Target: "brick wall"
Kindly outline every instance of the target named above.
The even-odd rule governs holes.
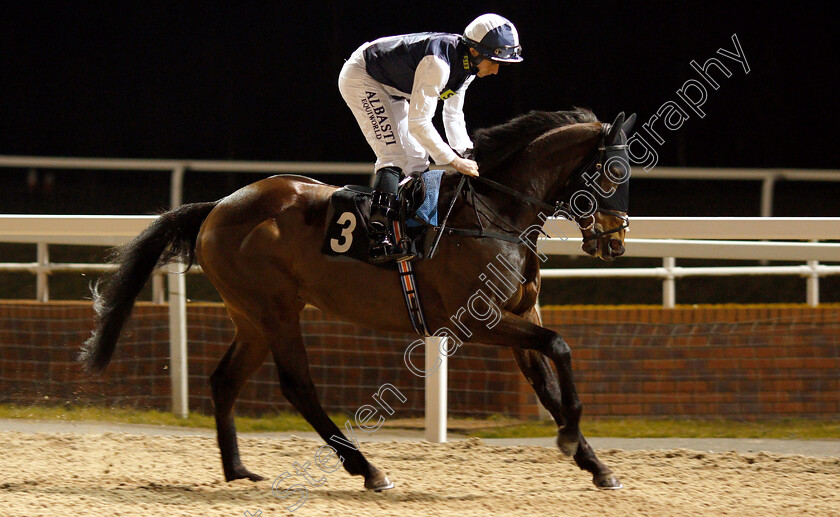
[[[119,344],[112,362],[101,377],[91,379],[84,376],[73,358],[91,331],[93,314],[89,303],[69,302],[35,303],[37,302],[0,302],[0,402],[26,403],[94,403],[146,408],[169,409],[171,391],[168,367],[168,306],[139,302]],[[418,337],[413,335],[376,333],[324,317],[320,311],[308,309],[303,312],[302,326],[314,380],[323,406],[329,411],[355,412],[358,407],[371,401],[371,396],[385,383],[393,384],[408,400],[397,408],[400,416],[421,415],[424,403],[423,380],[410,372],[403,362],[404,350]],[[508,349],[479,345],[466,345],[450,361],[450,415],[488,416],[495,413],[518,414],[523,402],[522,377]],[[208,378],[225,352],[233,336],[232,325],[220,304],[189,304],[188,312],[189,406],[193,410],[208,414],[212,411]],[[293,409],[281,395],[274,362],[270,358],[252,377],[239,397],[236,410],[241,414],[255,414]],[[421,347],[415,354],[415,360],[422,364],[423,352]]]
[[[544,311],[544,324],[563,334],[572,345],[575,373],[585,413],[591,416],[650,416],[721,417],[754,419],[772,417],[816,417],[837,418],[840,414],[840,306],[813,308],[798,306],[713,306],[696,308],[588,308]]]
[[[576,380],[587,416],[659,416],[757,418],[796,416],[836,418],[840,412],[840,306],[826,306],[815,309],[799,306],[721,306],[664,310],[657,307],[592,307],[544,308],[544,324],[559,331],[572,346]],[[93,314],[88,303],[68,302],[45,303],[0,301],[0,401],[22,403],[92,403],[169,409],[167,306],[140,303],[104,377],[85,379],[72,359],[89,332]],[[417,337],[410,335],[374,333],[343,322],[332,321],[315,309],[304,310],[303,329],[320,400],[329,411],[355,412],[384,382],[396,386],[408,399],[396,408],[399,416],[423,414],[423,380],[410,373],[402,361],[405,348]],[[524,417],[536,415],[535,397],[506,349],[468,344],[450,358],[449,405],[452,416],[485,416],[496,413]],[[232,327],[221,306],[214,304],[189,304],[190,408],[207,414],[212,410],[207,379],[232,338]],[[255,374],[244,389],[236,410],[242,415],[291,409],[280,393],[275,367],[270,360]]]

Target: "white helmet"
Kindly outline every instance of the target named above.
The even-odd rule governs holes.
[[[520,43],[517,30],[511,22],[505,18],[496,14],[488,13],[480,16],[468,25],[463,36],[467,44],[488,59],[496,62],[507,63],[522,62]]]

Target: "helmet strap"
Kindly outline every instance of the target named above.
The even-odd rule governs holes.
[[[468,52],[469,59],[471,64],[474,68],[477,68],[479,64],[483,61],[487,59],[484,55],[477,51],[477,55],[475,56]],[[474,47],[469,47],[472,48]]]

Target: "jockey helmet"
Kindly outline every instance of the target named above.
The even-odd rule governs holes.
[[[463,37],[467,44],[486,58],[498,63],[514,63],[522,61],[520,44],[517,30],[511,22],[505,18],[496,14],[488,13],[480,16],[470,23],[465,30]]]

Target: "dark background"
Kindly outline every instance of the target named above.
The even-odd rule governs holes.
[[[619,111],[636,112],[643,123],[667,100],[677,100],[676,92],[686,80],[700,78],[688,63],[718,57],[732,72],[730,79],[715,73],[721,89],[709,91],[705,119],[692,114],[679,131],[660,130],[667,143],[657,147],[659,166],[838,169],[838,77],[834,11],[829,3],[719,2],[363,2],[207,2],[77,2],[69,3],[3,2],[0,12],[0,154],[13,155],[252,160],[373,162],[374,158],[335,85],[343,61],[361,43],[381,36],[420,31],[461,32],[476,15],[494,11],[512,20],[519,30],[525,62],[502,68],[498,76],[476,80],[468,91],[465,110],[469,130],[496,124],[531,109],[591,108],[602,120],[611,120]],[[37,171],[0,168],[0,213],[152,213],[168,204],[169,178],[164,172]],[[756,182],[635,180],[631,189],[631,215],[759,215],[760,185]],[[783,182],[777,183],[774,216],[837,216],[840,183]],[[184,201],[216,199],[264,175],[188,172]],[[747,76],[739,64],[716,54],[718,47],[733,51],[732,34],[736,32],[751,69]],[[340,176],[321,178],[334,183],[366,182],[364,178]]]
[[[125,2],[45,4],[34,2],[3,2],[1,34],[2,100],[0,150],[3,154],[275,160],[369,161],[373,158],[335,84],[343,61],[360,43],[380,36],[428,30],[462,33],[464,26],[481,12],[497,12],[510,18],[519,29],[526,59],[522,65],[503,67],[499,76],[476,81],[469,91],[465,108],[470,129],[496,124],[530,109],[564,109],[576,105],[590,107],[604,120],[620,111],[637,112],[643,122],[688,79],[698,77],[688,64],[693,59],[703,64],[718,48],[733,49],[731,34],[737,33],[752,70],[747,76],[736,62],[718,56],[734,73],[709,94],[705,119],[694,116],[677,132],[666,132],[661,165],[828,168],[837,167],[837,53],[833,9],[816,2],[807,4],[752,2],[552,2],[553,7],[515,2],[271,2],[228,3],[174,2],[170,5]]]

